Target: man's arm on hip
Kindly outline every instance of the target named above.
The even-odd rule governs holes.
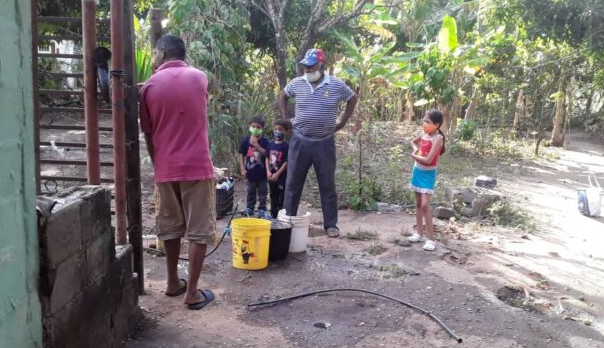
[[[281,91],[278,98],[278,103],[281,116],[282,119],[286,120],[288,119],[287,114],[287,109],[289,96],[283,91],[285,90],[281,90]]]
[[[345,126],[352,115],[357,103],[357,98],[356,94],[353,94],[348,100],[346,103],[346,107],[344,113],[340,122],[336,125],[336,129],[334,130],[338,131],[345,127]]]

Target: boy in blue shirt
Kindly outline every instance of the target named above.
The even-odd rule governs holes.
[[[258,217],[266,218],[267,179],[265,163],[269,141],[261,135],[265,123],[262,116],[255,116],[251,121],[249,130],[251,135],[243,139],[239,148],[241,174],[247,178],[247,215],[253,215],[256,203],[258,199]]]
[[[283,204],[285,192],[285,184],[287,175],[287,171],[288,150],[289,146],[285,139],[285,135],[290,131],[290,122],[286,120],[280,119],[275,121],[273,127],[274,141],[269,144],[268,153],[266,160],[266,172],[270,189],[271,209],[272,218],[276,218],[279,210],[283,209]]]

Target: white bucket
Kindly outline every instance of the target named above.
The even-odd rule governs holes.
[[[305,252],[306,250],[309,231],[310,219],[311,214],[312,213],[308,212],[304,215],[300,216],[287,216],[286,211],[283,209],[279,211],[277,219],[281,221],[289,222],[293,224],[289,249],[289,252],[296,253]]]

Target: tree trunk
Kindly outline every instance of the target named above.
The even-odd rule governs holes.
[[[591,112],[593,101],[595,91],[592,89],[590,93],[586,102],[585,115],[585,120],[587,120],[591,119],[591,116],[592,112]]]
[[[565,140],[566,144],[568,144],[568,140],[565,133],[570,132],[570,123],[573,113],[574,103],[572,87],[575,85],[575,80],[573,75],[570,81],[567,85],[567,90],[565,94],[566,102],[565,115],[562,132],[563,136],[563,144]]]
[[[502,93],[502,101],[503,99],[502,108],[502,112],[500,119],[508,121],[507,120],[507,110],[509,102],[509,91],[507,85],[506,87],[505,85],[504,90]],[[504,123],[507,124],[507,122]]]
[[[513,118],[515,114],[517,96],[516,94],[516,90],[508,90],[507,94],[506,95],[506,102],[507,100],[506,108],[504,112],[504,120],[508,120],[513,121]],[[504,124],[506,127],[510,123],[506,122]]]
[[[480,97],[480,93],[479,88],[475,87],[472,95],[470,103],[468,107],[465,112],[464,119],[468,121],[472,121],[474,120],[475,114],[477,107],[478,101]]]
[[[251,3],[269,18],[275,31],[276,56],[275,58],[277,69],[277,75],[279,84],[281,88],[285,87],[287,80],[286,72],[287,52],[287,39],[284,24],[285,12],[287,5],[288,7],[289,0],[265,0],[260,3],[253,1]]]
[[[514,116],[513,125],[514,128],[518,133],[520,129],[520,123],[523,117],[525,112],[524,108],[524,94],[522,88],[519,92],[516,103]]]
[[[448,137],[449,135],[449,131],[450,123],[451,123],[449,111],[450,109],[450,105],[439,103],[438,104],[438,110],[440,110],[443,115],[443,124],[441,125],[441,129],[444,134]]]
[[[276,47],[277,69],[277,73],[279,85],[282,90],[285,86],[287,81],[286,71],[287,53],[286,54],[287,45],[285,31],[280,25],[279,28],[275,27],[276,35],[275,34],[276,42]]]
[[[449,125],[447,135],[454,134],[455,134],[457,124],[457,120],[460,112],[461,106],[461,97],[457,96],[456,96],[452,104],[451,108],[449,112]]]
[[[543,138],[543,132],[541,131],[539,131],[537,135],[537,139],[534,152],[534,154],[537,158],[539,155],[539,151],[540,143],[542,142]]]
[[[398,121],[402,123],[405,119],[405,101],[406,91],[400,98],[396,98],[396,113],[398,116]]]
[[[337,54],[330,54],[331,59],[329,60],[333,63],[329,65],[329,74],[330,76],[334,76],[335,74],[335,62],[337,62],[346,57],[344,56],[346,55],[339,53]]]
[[[408,91],[407,91],[405,99],[404,112],[404,114],[406,122],[411,123],[416,117],[416,115],[414,109],[414,103],[413,98],[410,92]]]
[[[532,95],[528,94],[524,96],[524,118],[528,119],[532,118],[533,113],[535,108],[535,104],[532,99]]]
[[[561,147],[559,146],[563,146],[564,140],[564,129],[565,107],[565,88],[566,76],[563,70],[559,79],[558,86],[558,95],[556,100],[555,115],[553,121],[553,127],[551,139],[551,145]]]

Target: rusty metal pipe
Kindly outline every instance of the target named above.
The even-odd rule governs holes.
[[[100,166],[99,143],[99,133],[98,110],[97,92],[96,69],[94,62],[94,52],[96,44],[96,5],[95,0],[82,0],[82,19],[83,41],[84,67],[84,82],[85,88],[84,97],[84,107],[86,138],[87,168],[88,183],[95,185],[100,184]]]
[[[111,18],[111,41],[112,57],[111,61],[112,99],[113,136],[114,170],[115,209],[116,241],[117,245],[125,245],[127,241],[126,174],[126,156],[124,107],[125,99],[124,84],[123,80],[124,70],[123,33],[124,31],[123,20],[123,0],[111,0],[110,4]]]

